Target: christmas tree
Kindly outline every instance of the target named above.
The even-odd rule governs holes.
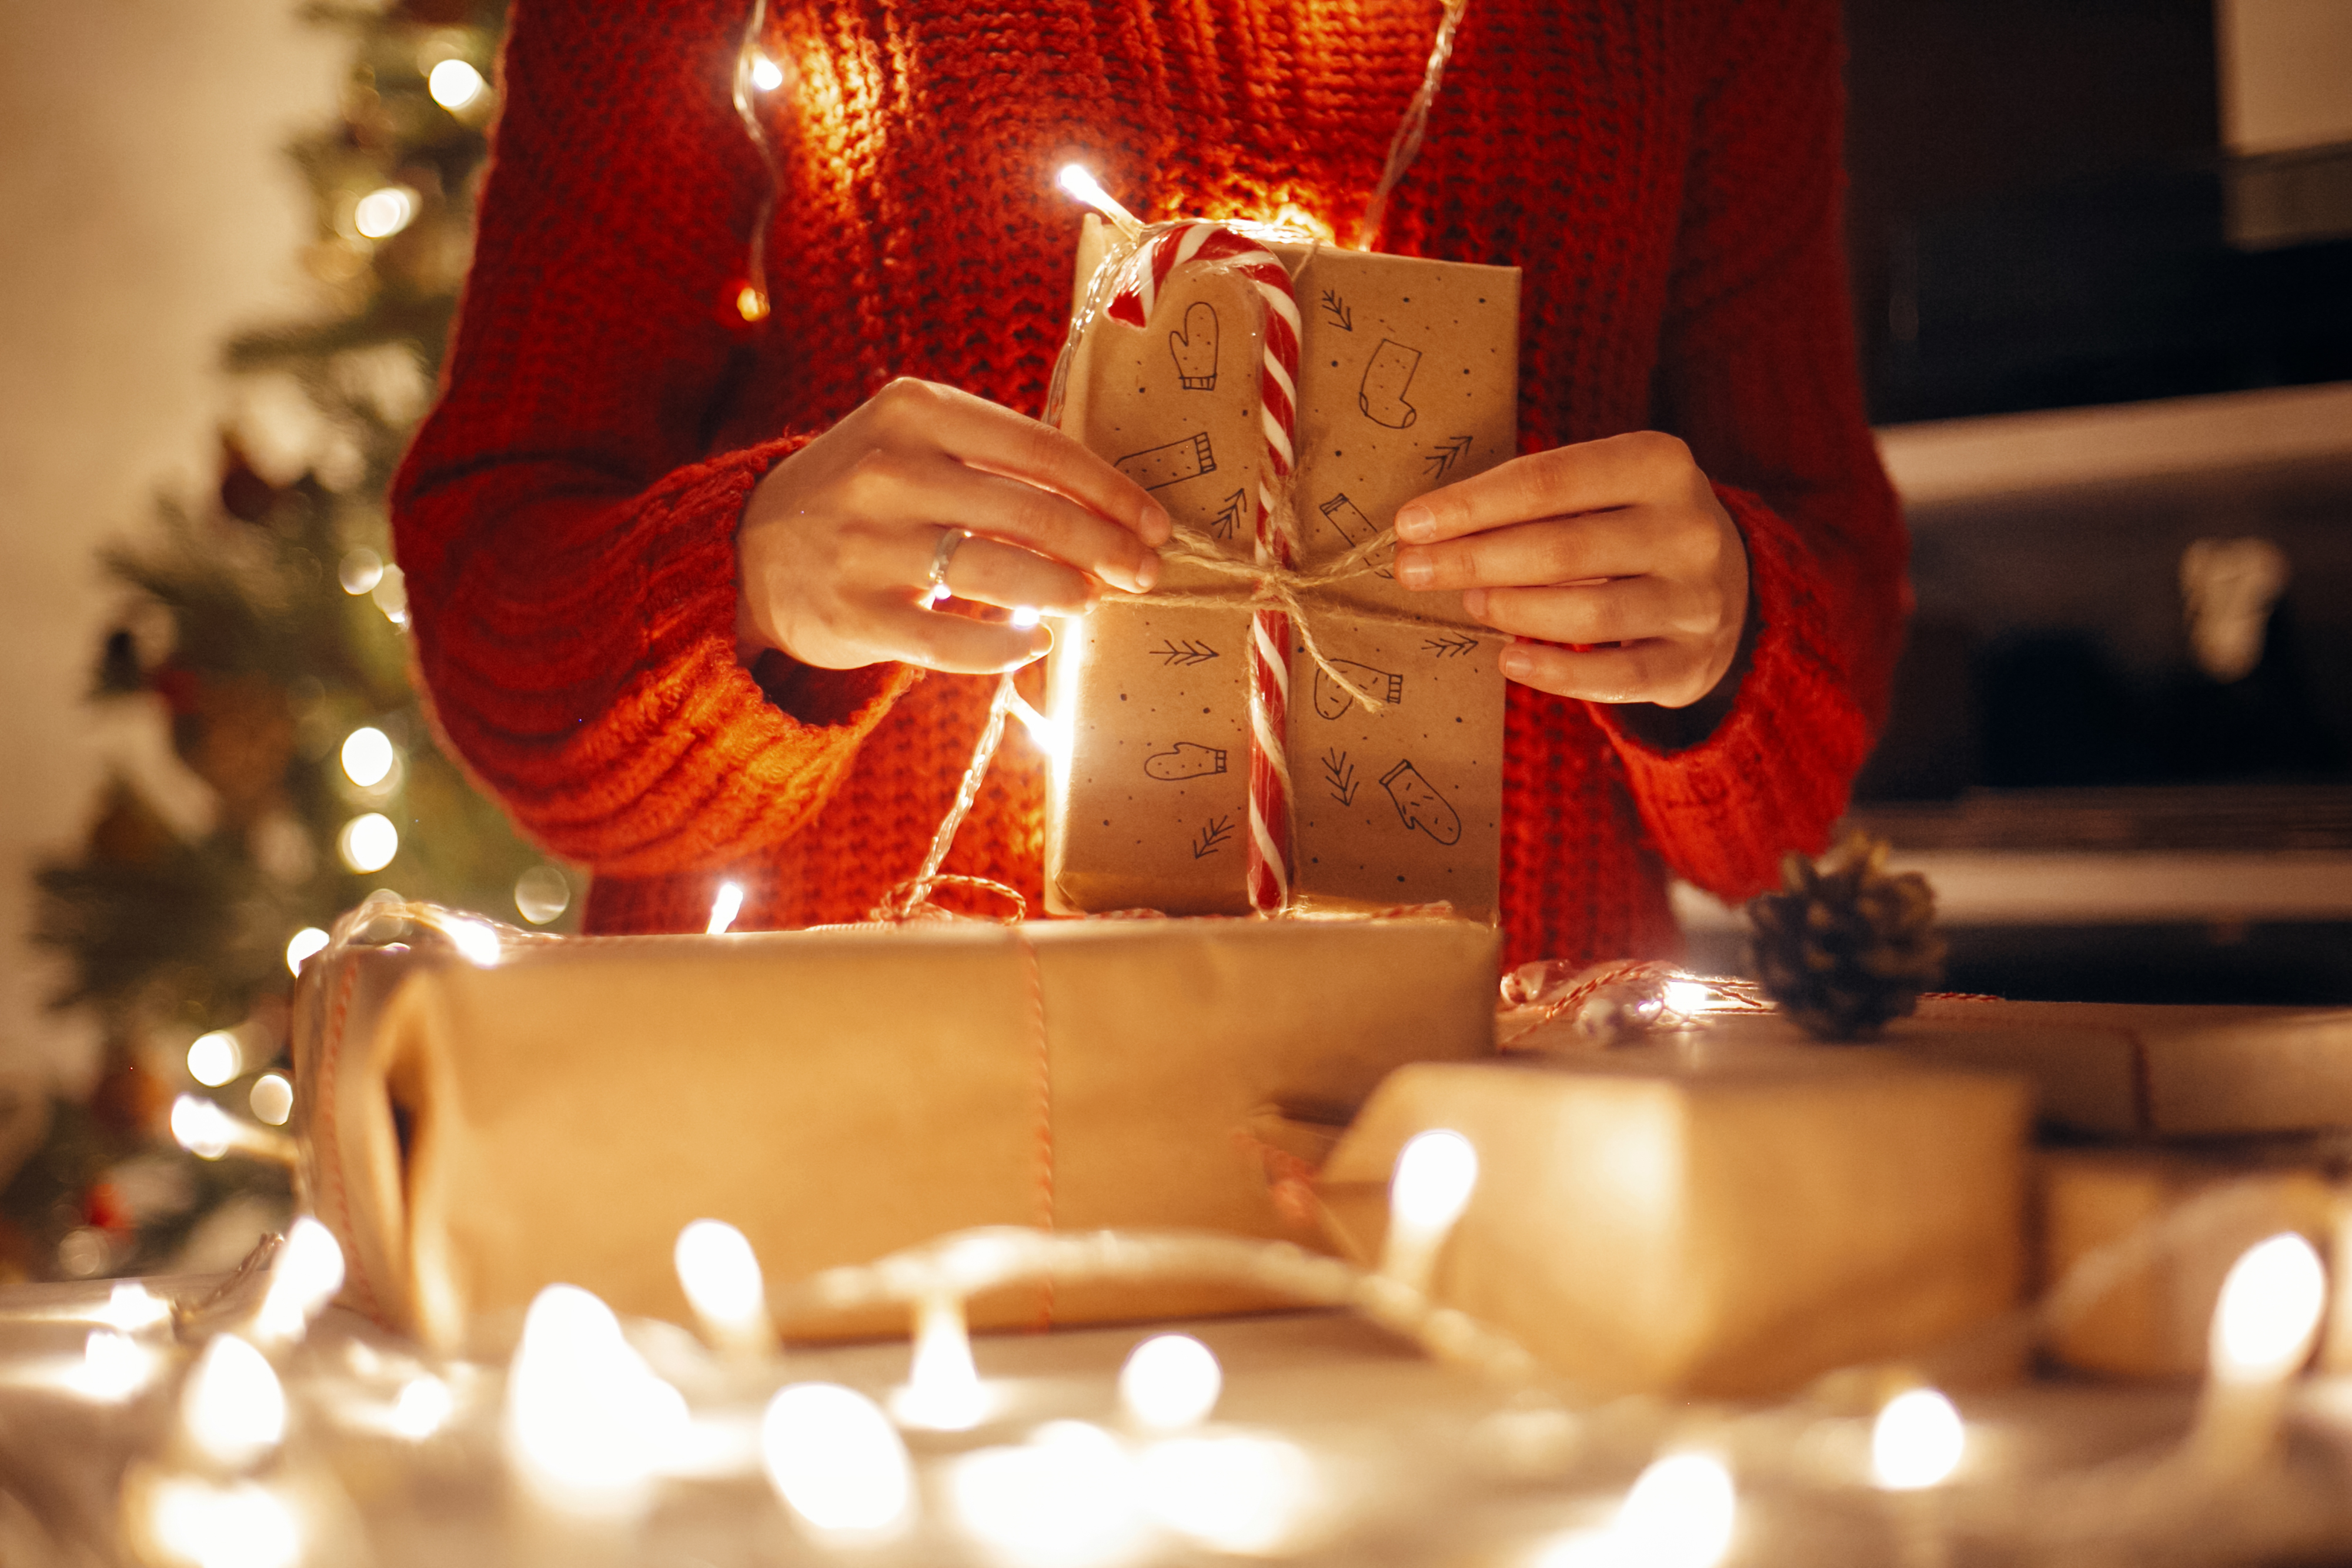
[[[209,1215],[223,1236],[283,1207],[288,1175],[266,1163],[199,1160],[171,1135],[174,1103],[193,1092],[248,1121],[284,1122],[290,1099],[282,1067],[292,976],[337,915],[378,887],[546,925],[564,919],[579,880],[523,842],[435,744],[408,679],[402,574],[391,561],[383,494],[436,372],[470,248],[475,185],[483,168],[503,0],[425,0],[388,8],[316,5],[306,16],[348,32],[354,47],[340,118],[289,149],[316,202],[316,239],[301,258],[320,297],[310,318],[240,335],[225,351],[234,371],[288,377],[302,390],[321,435],[309,472],[282,483],[257,472],[235,432],[224,434],[222,484],[200,504],[166,504],[150,538],[103,557],[128,609],[100,651],[93,701],[160,694],[178,755],[218,800],[215,825],[189,837],[121,778],[108,785],[79,856],[41,868],[37,939],[63,953],[70,979],[57,1005],[92,1009],[101,1022],[105,1063],[93,1096],[0,1110],[0,1280],[130,1272],[170,1267]]]

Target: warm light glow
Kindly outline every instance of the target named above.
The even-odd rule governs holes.
[[[1008,620],[1009,625],[1015,629],[1024,630],[1033,629],[1039,625],[1042,620],[1042,612],[1035,607],[1022,606],[1012,609]]]
[[[399,835],[396,826],[382,813],[370,812],[351,820],[342,827],[338,839],[338,851],[345,864],[355,873],[368,873],[383,869],[398,853]]]
[[[125,1333],[131,1333],[169,1322],[172,1310],[168,1303],[136,1281],[119,1281],[113,1286],[108,1303],[94,1315],[98,1320]]]
[[[249,1106],[257,1120],[273,1126],[283,1126],[289,1119],[293,1103],[293,1091],[289,1081],[280,1073],[271,1072],[257,1078],[248,1092]]]
[[[961,1301],[951,1297],[936,1297],[919,1304],[915,1337],[908,1383],[893,1395],[892,1409],[901,1422],[911,1427],[943,1431],[970,1430],[987,1415],[989,1402],[978,1378]]]
[[[484,921],[460,917],[446,920],[439,928],[467,961],[481,967],[496,967],[503,956],[503,946],[496,929]]]
[[[770,313],[770,303],[766,295],[753,285],[744,284],[739,291],[735,302],[740,316],[747,322],[756,323],[766,319]]]
[[[154,1356],[125,1333],[112,1329],[94,1329],[87,1335],[82,1363],[68,1377],[75,1391],[95,1401],[110,1404],[123,1401],[144,1386],[153,1373]]]
[[[341,764],[352,783],[363,789],[375,787],[389,775],[396,759],[391,740],[382,730],[373,727],[362,727],[350,733],[341,749]]]
[[[713,899],[706,934],[716,935],[727,932],[740,913],[743,901],[743,890],[738,883],[728,881],[720,884]]]
[[[1417,1134],[1403,1148],[1395,1166],[1391,1192],[1391,1224],[1425,1230],[1441,1230],[1453,1225],[1466,1206],[1477,1179],[1478,1161],[1475,1149],[1463,1134],[1438,1128]]]
[[[685,1293],[713,1347],[737,1352],[766,1350],[773,1338],[761,1269],[750,1242],[739,1229],[726,1222],[708,1218],[692,1221],[679,1232],[674,1249],[674,1262]]]
[[[1966,1441],[1965,1424],[1948,1397],[1934,1389],[1915,1389],[1896,1396],[1883,1407],[1873,1428],[1872,1468],[1874,1482],[1883,1489],[1900,1490],[1919,1490],[1939,1486],[1951,1478],[1963,1458]]]
[[[582,1512],[627,1513],[642,1504],[646,1484],[663,1456],[677,1448],[688,1426],[686,1406],[677,1391],[656,1376],[623,1337],[618,1321],[604,1303],[579,1287],[559,1284],[543,1288],[530,1304],[507,1384],[506,1424],[509,1441],[521,1475],[550,1501]]]
[[[750,74],[754,88],[761,92],[772,91],[782,84],[784,78],[782,69],[777,62],[763,53],[755,53],[751,58]]]
[[[215,1335],[191,1370],[184,1396],[183,1417],[190,1439],[197,1448],[219,1463],[235,1469],[249,1466],[274,1449],[283,1439],[287,1410],[283,1389],[268,1363],[252,1343],[235,1334]]]
[[[384,575],[385,564],[378,552],[364,547],[357,547],[346,553],[339,565],[338,580],[348,595],[358,596],[371,592]]]
[[[792,1510],[821,1531],[866,1533],[890,1529],[907,1515],[912,1497],[912,1471],[905,1446],[883,1412],[867,1397],[838,1385],[803,1384],[782,1388],[768,1405],[761,1427],[761,1458],[772,1482]]]
[[[184,1094],[175,1098],[171,1113],[171,1125],[173,1137],[183,1147],[206,1160],[219,1160],[236,1141],[235,1123],[215,1103],[201,1096]]]
[[[447,1385],[437,1377],[424,1374],[404,1385],[394,1401],[391,1416],[391,1427],[397,1435],[414,1441],[422,1441],[435,1435],[446,1424],[454,1411],[454,1397]]]
[[[407,597],[404,583],[404,575],[397,565],[387,564],[369,592],[372,600],[393,624],[404,627],[408,621]]]
[[[283,1500],[268,1489],[251,1480],[218,1485],[188,1476],[159,1479],[148,1494],[150,1511],[146,1525],[155,1543],[171,1560],[195,1568],[289,1568],[300,1555],[300,1535],[297,1521]]]
[[[1636,1480],[1621,1507],[1613,1531],[1631,1561],[1651,1568],[1714,1568],[1728,1552],[1737,1516],[1737,1494],[1731,1477],[1720,1460],[1705,1454],[1685,1453],[1659,1459],[1647,1468]]]
[[[1118,1383],[1122,1403],[1130,1416],[1143,1426],[1160,1430],[1174,1430],[1198,1424],[1211,1413],[1222,1390],[1222,1370],[1214,1354],[1198,1340],[1183,1334],[1161,1334],[1142,1342],[1129,1356]]]
[[[427,78],[428,91],[436,102],[452,112],[463,110],[478,103],[489,90],[488,82],[478,68],[464,60],[447,59],[434,67]]]
[[[1687,980],[1668,980],[1662,987],[1662,998],[1664,1010],[1677,1017],[1687,1019],[1700,1016],[1706,1012],[1712,993],[1709,987],[1701,982]]]
[[[1034,744],[1057,767],[1066,768],[1074,749],[1074,725],[1066,720],[1056,720],[1040,712],[1017,693],[1010,693],[1010,711],[1022,724]]]
[[[1267,1437],[1184,1437],[1155,1444],[1139,1458],[1137,1473],[1142,1506],[1166,1526],[1217,1552],[1250,1555],[1276,1554],[1291,1539],[1314,1491],[1313,1467],[1305,1453],[1289,1442]]]
[[[524,872],[515,884],[514,898],[519,913],[532,925],[545,925],[560,917],[568,908],[571,894],[568,881],[560,870],[551,865],[540,865]]]
[[[197,1082],[208,1087],[218,1087],[231,1082],[242,1072],[244,1067],[241,1045],[236,1036],[228,1030],[214,1030],[197,1037],[186,1052],[187,1071]]]
[[[1063,167],[1058,175],[1058,183],[1065,192],[1079,201],[1093,207],[1131,237],[1140,231],[1141,225],[1139,220],[1108,193],[1083,165],[1073,162]]]
[[[952,1473],[950,1490],[957,1513],[970,1531],[1005,1557],[1028,1568],[1091,1568],[1125,1560],[1143,1542],[1144,1521],[1137,1506],[1134,1469],[1115,1440],[1101,1429],[1076,1421],[1055,1421],[1042,1427],[1023,1447],[985,1448],[963,1458]]]
[[[311,1216],[297,1218],[272,1264],[269,1283],[253,1331],[264,1344],[287,1343],[301,1337],[310,1321],[340,1291],[345,1279],[345,1262],[341,1247],[326,1227]]]
[[[386,238],[404,229],[417,214],[418,204],[415,193],[403,186],[384,186],[359,199],[353,209],[352,225],[362,236],[372,240]]]
[[[2291,1377],[2307,1356],[2324,1309],[2326,1289],[2326,1270],[2314,1247],[2302,1236],[2290,1232],[2273,1236],[2248,1249],[2232,1266],[2223,1283],[2210,1328],[2210,1371],[2217,1380],[2228,1383],[2265,1383]]]
[[[290,972],[299,977],[305,961],[326,947],[331,940],[329,934],[319,927],[303,927],[289,940],[285,952],[286,964]]]

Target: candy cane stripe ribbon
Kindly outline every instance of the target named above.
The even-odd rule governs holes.
[[[1215,224],[1187,221],[1159,233],[1123,274],[1106,312],[1113,319],[1139,329],[1148,326],[1166,280],[1177,267],[1194,262],[1224,264],[1251,285],[1264,312],[1264,345],[1259,384],[1265,460],[1261,466],[1255,537],[1257,562],[1295,570],[1295,549],[1275,522],[1276,498],[1286,487],[1293,467],[1300,323],[1289,274],[1274,254]],[[1289,899],[1289,778],[1286,751],[1291,628],[1286,612],[1263,609],[1254,613],[1251,683],[1250,832],[1245,873],[1251,908],[1261,915],[1280,912]]]

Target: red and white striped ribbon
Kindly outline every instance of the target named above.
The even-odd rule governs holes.
[[[1216,224],[1186,221],[1158,234],[1122,274],[1106,313],[1137,329],[1148,326],[1163,285],[1176,267],[1193,262],[1223,264],[1250,283],[1264,310],[1260,398],[1265,455],[1260,469],[1255,538],[1258,564],[1295,569],[1295,549],[1275,524],[1276,498],[1286,488],[1293,467],[1300,323],[1289,274],[1273,253]],[[1285,743],[1287,727],[1290,627],[1287,614],[1276,609],[1255,612],[1251,680],[1250,837],[1244,874],[1252,910],[1276,914],[1289,899],[1289,777]]]

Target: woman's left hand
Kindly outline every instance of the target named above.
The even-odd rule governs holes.
[[[1741,642],[1748,596],[1748,567],[1743,537],[1682,441],[1662,433],[1639,432],[1523,456],[1410,502],[1396,513],[1396,580],[1415,591],[1461,590],[1466,612],[1490,627],[1532,640],[1505,647],[1498,661],[1506,677],[1540,690],[1601,703],[1688,707],[1714,693],[1732,669]]]

